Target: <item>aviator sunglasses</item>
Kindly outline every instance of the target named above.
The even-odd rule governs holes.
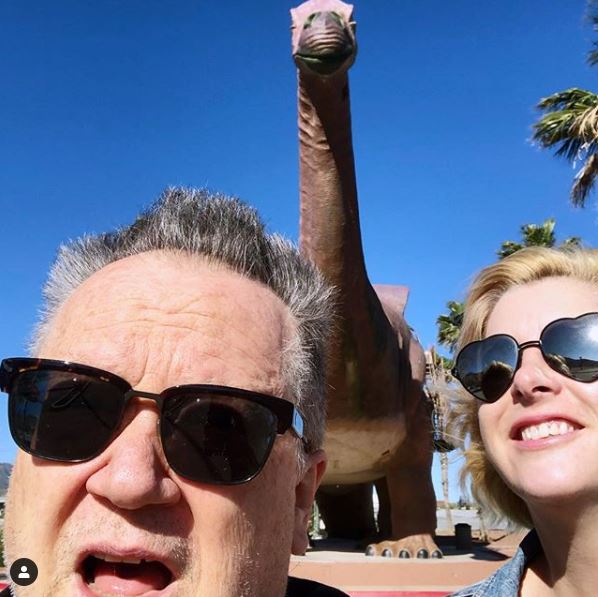
[[[512,383],[515,373],[520,366],[522,351],[530,347],[539,348],[546,363],[555,371],[569,378],[580,382],[589,383],[598,380],[598,313],[587,313],[575,318],[561,318],[547,324],[542,331],[539,340],[526,342],[519,344],[512,336],[505,334],[497,334],[481,340],[469,343],[458,353],[452,373],[470,394],[484,402],[495,402],[506,392]]]
[[[292,403],[283,399],[243,389],[213,385],[183,385],[169,388],[158,394],[134,390],[127,381],[112,373],[84,365],[54,360],[23,358],[9,358],[0,363],[0,390],[9,394],[9,426],[15,443],[27,453],[44,459],[63,462],[79,462],[89,460],[103,452],[120,431],[121,422],[130,399],[136,397],[154,400],[159,408],[159,434],[166,459],[170,467],[179,475],[195,482],[217,485],[230,485],[248,482],[258,474],[266,463],[277,435],[292,429],[296,436],[303,439],[303,419]]]

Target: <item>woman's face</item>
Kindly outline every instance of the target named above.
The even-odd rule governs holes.
[[[568,505],[573,505],[572,500],[589,498],[598,503],[598,382],[581,383],[559,374],[547,365],[538,347],[529,347],[521,354],[521,367],[516,371],[512,384],[505,394],[495,402],[481,405],[478,413],[481,432],[488,456],[509,487],[525,501],[533,515],[536,506],[557,504],[564,499]],[[538,340],[543,329],[549,323],[562,317],[575,317],[588,312],[598,312],[598,289],[595,285],[569,278],[547,278],[540,281],[516,287],[505,293],[497,303],[488,320],[486,336],[503,333],[513,336],[519,344],[532,340]]]

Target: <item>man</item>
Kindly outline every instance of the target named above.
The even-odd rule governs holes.
[[[28,587],[11,586],[18,597],[145,595],[157,596],[278,597],[286,595],[343,595],[331,588],[286,578],[290,553],[303,554],[307,547],[306,529],[314,494],[325,468],[326,457],[320,448],[324,431],[324,346],[331,324],[331,292],[317,272],[284,239],[266,234],[254,211],[237,201],[199,191],[171,189],[129,227],[110,233],[81,239],[61,248],[47,281],[45,309],[31,346],[35,359],[6,359],[0,371],[0,387],[9,394],[10,431],[20,448],[8,492],[4,533],[7,565],[24,556],[36,562],[40,576]]]

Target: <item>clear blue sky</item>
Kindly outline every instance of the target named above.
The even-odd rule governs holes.
[[[168,185],[205,186],[239,196],[259,209],[270,228],[297,239],[298,201],[295,69],[290,56],[289,1],[230,2],[134,0],[61,0],[57,2],[6,0],[0,3],[0,251],[2,256],[0,356],[22,355],[41,300],[40,288],[59,242],[86,232],[102,231],[128,222]],[[535,105],[542,96],[573,86],[598,89],[598,71],[584,64],[593,34],[583,18],[585,3],[581,0],[428,1],[364,0],[356,4],[359,57],[351,72],[353,126],[365,254],[372,282],[405,284],[412,288],[406,316],[426,347],[435,341],[435,320],[449,299],[460,299],[473,273],[493,260],[501,241],[518,238],[519,225],[556,217],[559,237],[578,235],[595,247],[598,231],[597,201],[593,198],[585,210],[575,210],[567,203],[572,167],[529,145]],[[3,413],[0,417],[0,462],[13,460],[14,450]]]

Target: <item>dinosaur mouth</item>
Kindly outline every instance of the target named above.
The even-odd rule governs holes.
[[[340,16],[333,12],[313,13],[304,25],[299,37],[294,58],[297,63],[319,74],[332,74],[354,58],[356,53],[356,44],[351,29],[345,25]]]
[[[295,60],[301,63],[311,70],[320,75],[330,75],[337,71],[347,60],[351,58],[352,54],[351,49],[346,51],[323,54],[316,54],[308,52],[297,52],[295,55]]]

